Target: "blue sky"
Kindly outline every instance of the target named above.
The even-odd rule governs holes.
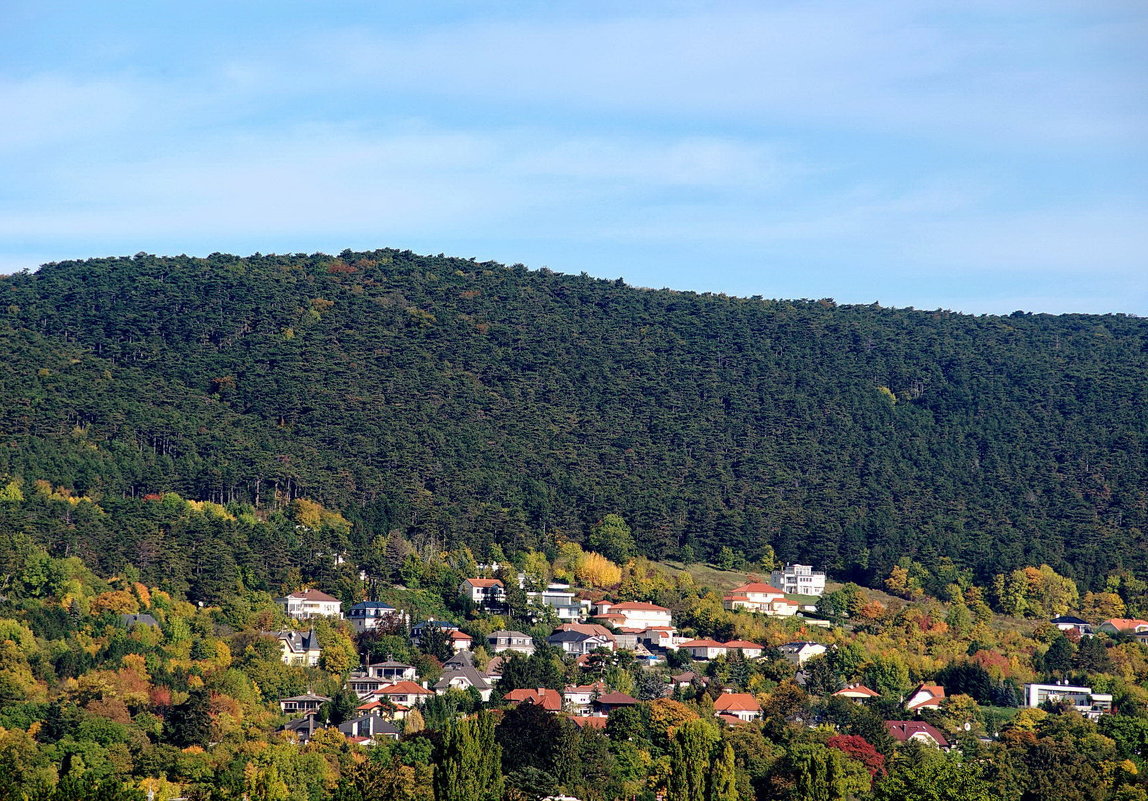
[[[339,0],[105,3],[4,0],[0,10],[0,273],[67,258],[134,253],[305,252],[397,247],[625,279],[634,285],[994,313],[1016,310],[1148,313],[1148,6],[1141,2],[1008,2],[904,0],[825,2],[343,2]]]

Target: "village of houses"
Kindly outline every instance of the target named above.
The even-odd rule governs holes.
[[[708,689],[713,697],[713,716],[733,727],[761,719],[764,711],[755,695],[723,687],[705,672],[710,661],[738,654],[747,661],[765,659],[767,649],[759,643],[683,636],[676,629],[671,610],[650,602],[592,599],[563,584],[551,584],[541,591],[527,593],[530,601],[550,607],[559,622],[544,643],[521,631],[496,629],[479,642],[454,622],[431,619],[413,622],[405,611],[380,602],[360,602],[343,611],[340,600],[313,587],[276,599],[281,608],[300,628],[266,633],[278,639],[285,664],[318,666],[322,651],[315,631],[304,627],[316,618],[346,619],[358,635],[383,627],[408,632],[412,646],[419,647],[432,635],[446,640],[453,654],[442,662],[442,673],[432,681],[420,676],[415,666],[394,660],[371,662],[365,660],[347,676],[345,687],[359,699],[353,715],[335,727],[351,742],[369,747],[384,738],[399,739],[409,716],[430,698],[456,690],[471,692],[485,704],[533,704],[550,713],[566,716],[577,726],[605,729],[611,711],[640,703],[638,699],[599,682],[555,688],[517,688],[497,693],[503,667],[518,655],[529,656],[545,645],[580,666],[597,657],[626,652],[639,666],[688,665],[676,673],[670,671],[659,692],[666,697]],[[802,617],[804,626],[829,627],[829,622],[789,596],[821,596],[825,591],[825,574],[795,563],[773,573],[769,583],[752,580],[727,592],[722,599],[725,609],[782,618]],[[923,682],[901,699],[902,718],[884,722],[895,742],[922,742],[945,750],[951,745],[943,732],[917,716],[924,710],[940,708],[945,698],[945,687]],[[1050,702],[1069,705],[1093,721],[1112,710],[1112,696],[1068,684],[1025,684],[1023,706],[1037,707]],[[332,698],[310,692],[279,699],[280,710],[288,720],[281,731],[304,744],[324,725],[317,714]],[[498,577],[467,577],[458,588],[459,595],[484,614],[498,614],[506,609],[506,586]],[[793,664],[798,684],[803,682],[803,668],[810,659],[826,654],[827,645],[809,640],[796,640],[779,645],[774,652]],[[1119,619],[1102,622],[1096,629],[1148,641],[1148,621]],[[839,688],[835,695],[862,705],[879,698],[878,693],[860,683]],[[1050,621],[1060,630],[1086,636],[1093,630],[1083,619],[1065,616]],[[475,649],[480,649],[483,665],[476,661]]]

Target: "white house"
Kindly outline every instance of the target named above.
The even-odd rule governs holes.
[[[288,715],[293,718],[303,715],[313,714],[324,704],[330,702],[331,698],[311,693],[303,695],[279,699],[282,714]]]
[[[1112,694],[1094,693],[1090,687],[1052,684],[1024,684],[1024,705],[1028,707],[1038,707],[1047,702],[1057,703],[1067,701],[1084,716],[1096,721],[1101,715],[1112,712]]]
[[[332,596],[315,589],[301,590],[275,600],[288,616],[297,619],[305,619],[317,617],[342,617],[341,610],[341,602]]]
[[[459,585],[459,593],[463,598],[468,598],[476,605],[482,607],[499,607],[504,605],[506,601],[505,588],[502,580],[487,578],[467,578]]]
[[[731,692],[727,691],[718,696],[714,701],[714,712],[719,716],[729,716],[745,722],[761,719],[763,711],[757,699],[751,694]]]
[[[380,663],[370,664],[359,671],[355,671],[353,675],[357,674],[363,676],[383,679],[388,682],[407,680],[412,681],[416,679],[417,672],[415,667],[396,661],[385,661]]]
[[[783,590],[768,584],[757,582],[751,582],[733,589],[723,597],[723,607],[728,610],[735,611],[740,609],[773,616],[794,616],[799,609],[799,604],[785,599]]]
[[[821,595],[825,592],[826,575],[822,572],[813,572],[812,566],[797,564],[788,564],[782,569],[771,573],[770,583],[784,592],[789,594],[812,595]]]
[[[727,653],[727,649],[725,645],[712,639],[694,639],[681,644],[677,648],[689,652],[692,658],[702,660],[708,660],[723,656]]]
[[[904,704],[904,708],[908,711],[916,711],[929,708],[939,709],[945,698],[945,689],[939,685],[923,683],[910,693]]]
[[[590,604],[578,600],[568,584],[550,583],[543,592],[527,592],[527,599],[532,602],[548,606],[554,609],[560,621],[565,622],[576,622],[584,619]]]
[[[615,638],[611,634],[590,633],[574,630],[558,630],[547,638],[548,644],[559,647],[566,653],[577,655],[589,654],[599,648],[614,649]]]
[[[738,651],[747,659],[754,659],[760,657],[764,651],[763,647],[759,644],[747,641],[738,640],[735,640],[724,643],[728,653],[732,653]]]
[[[624,602],[618,603],[600,602],[595,605],[595,616],[615,622],[619,628],[643,630],[653,627],[672,626],[672,613],[668,608],[646,602]]]
[[[373,630],[381,626],[386,626],[397,623],[406,623],[407,617],[405,613],[400,610],[381,602],[369,601],[356,604],[349,608],[346,615],[357,633],[361,633]]]
[[[517,631],[499,630],[487,635],[487,642],[492,652],[496,653],[504,651],[511,651],[521,653],[529,656],[534,653],[535,647],[531,636]]]
[[[804,641],[794,641],[777,647],[783,657],[800,667],[811,658],[825,653],[828,647],[819,643]]]

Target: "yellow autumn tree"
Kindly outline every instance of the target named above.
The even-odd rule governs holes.
[[[615,564],[600,554],[593,552],[587,552],[575,567],[574,571],[575,579],[584,586],[596,588],[603,588],[617,585],[622,579],[621,569]]]

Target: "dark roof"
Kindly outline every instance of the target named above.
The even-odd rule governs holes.
[[[317,633],[313,630],[304,631],[283,630],[272,632],[265,632],[287,644],[289,650],[294,653],[304,653],[308,651],[320,649]]]
[[[1087,621],[1074,616],[1069,616],[1067,615],[1054,618],[1049,622],[1056,624],[1063,623],[1077,625],[1087,625]]]
[[[618,692],[612,692],[599,696],[594,702],[595,704],[616,706],[637,704],[638,700],[624,693]]]
[[[433,685],[433,690],[447,690],[451,685],[451,679],[464,678],[468,684],[478,690],[486,690],[491,689],[491,685],[485,677],[473,666],[462,666],[444,673],[438,682]]]
[[[307,693],[307,694],[280,699],[280,703],[287,701],[307,701],[316,700],[322,702],[327,702],[331,701],[331,698],[311,693]]]
[[[151,615],[144,612],[139,614],[120,614],[120,619],[125,625],[129,627],[136,624],[154,627],[159,627],[159,622]]]

